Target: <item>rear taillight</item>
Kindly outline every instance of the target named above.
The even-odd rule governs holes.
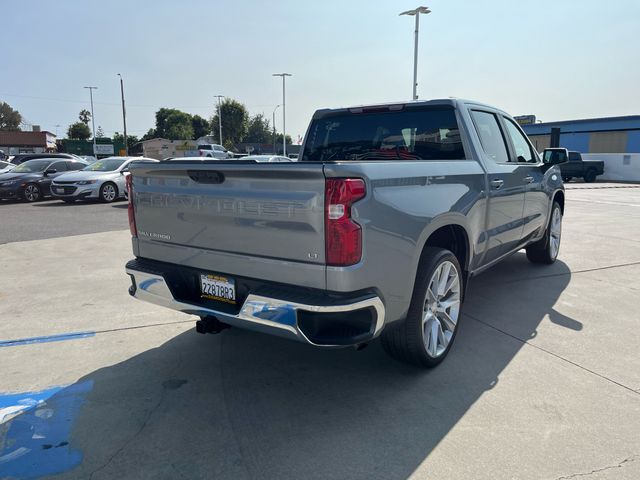
[[[336,179],[327,179],[325,186],[325,238],[326,260],[327,265],[336,266],[346,266],[358,263],[362,255],[362,234],[361,226],[352,219],[351,212],[352,204],[366,196],[366,189],[365,182],[358,178],[338,178]]]
[[[125,180],[128,197],[128,214],[130,230],[132,236],[137,236],[137,229],[135,220],[134,207],[134,195],[132,179],[132,174],[128,174]]]

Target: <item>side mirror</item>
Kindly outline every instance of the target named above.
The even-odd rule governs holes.
[[[130,169],[126,168],[120,171],[121,176],[122,175],[124,175],[130,171],[128,170]]]
[[[57,173],[57,170],[53,168],[49,168],[44,172],[46,176],[47,175],[53,174]]]
[[[557,165],[565,163],[568,161],[568,150],[565,148],[548,148],[543,150],[543,163],[547,165]]]

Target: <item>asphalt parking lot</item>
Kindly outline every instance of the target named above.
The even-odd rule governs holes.
[[[458,338],[448,359],[436,370],[423,371],[389,360],[377,342],[362,350],[324,350],[236,329],[205,336],[194,333],[194,318],[130,299],[124,265],[132,256],[125,203],[53,206],[56,202],[0,204],[0,478],[114,478],[443,479],[639,479],[640,467],[640,186],[597,184],[568,186],[562,245],[558,262],[551,267],[532,266],[521,252],[472,281]]]

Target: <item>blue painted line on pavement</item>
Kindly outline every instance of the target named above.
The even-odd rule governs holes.
[[[11,340],[0,340],[0,347],[8,347],[32,344],[53,342],[70,340],[86,338],[95,336],[95,332],[91,331],[87,331],[85,332],[76,332],[46,336],[28,338]]]
[[[43,391],[7,394],[0,394],[0,477],[5,478],[33,479],[66,472],[81,464],[83,457],[82,452],[71,445],[71,432],[86,396],[93,389],[93,381],[89,380],[71,385],[53,387]]]

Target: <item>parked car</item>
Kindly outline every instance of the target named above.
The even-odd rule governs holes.
[[[158,163],[158,160],[140,157],[110,157],[95,161],[79,171],[71,172],[57,177],[53,182],[51,188],[53,196],[68,203],[72,203],[78,200],[100,200],[105,203],[109,203],[126,196],[125,177],[129,171],[129,166],[133,161]]]
[[[242,161],[253,161],[259,163],[269,163],[288,162],[292,162],[296,160],[284,156],[278,155],[249,155],[241,158]]]
[[[200,156],[204,157],[208,157],[221,159],[232,158],[234,155],[222,146],[223,145],[214,144],[201,144],[196,147]]]
[[[78,170],[87,166],[85,161],[78,159],[50,158],[40,158],[23,162],[11,170],[11,171],[0,176],[0,199],[23,199],[29,202],[34,202],[51,195],[50,189],[52,180],[61,175],[69,171]]]
[[[220,158],[205,156],[186,156],[184,157],[168,157],[163,159],[162,162],[205,162],[230,161],[234,161],[238,159],[232,157],[226,158]]]
[[[79,160],[83,160],[77,156],[72,154],[62,153],[31,153],[29,154],[18,154],[12,156],[10,162],[16,165],[18,165],[29,160],[38,159],[58,158],[62,159]]]
[[[587,161],[583,160],[580,152],[574,151],[569,151],[568,161],[560,166],[563,180],[568,183],[571,179],[581,177],[588,183],[594,182],[598,176],[604,173],[604,161],[591,160]]]
[[[14,168],[17,166],[13,164],[6,161],[1,161],[0,159],[0,174],[2,174],[10,171]]]
[[[86,161],[90,164],[95,162],[98,160],[95,156],[87,155],[80,155],[80,158],[84,159]]]
[[[462,303],[469,279],[524,247],[531,263],[552,264],[559,254],[565,198],[559,164],[567,159],[566,149],[549,149],[543,162],[518,124],[504,111],[475,102],[449,99],[317,111],[312,118],[299,162],[276,165],[252,165],[244,162],[139,164],[131,167],[129,211],[134,259],[125,266],[133,282],[128,292],[136,298],[201,317],[196,324],[197,331],[216,333],[230,325],[266,332],[323,347],[361,347],[380,335],[385,350],[395,358],[424,367],[435,367],[449,353],[460,324]]]

